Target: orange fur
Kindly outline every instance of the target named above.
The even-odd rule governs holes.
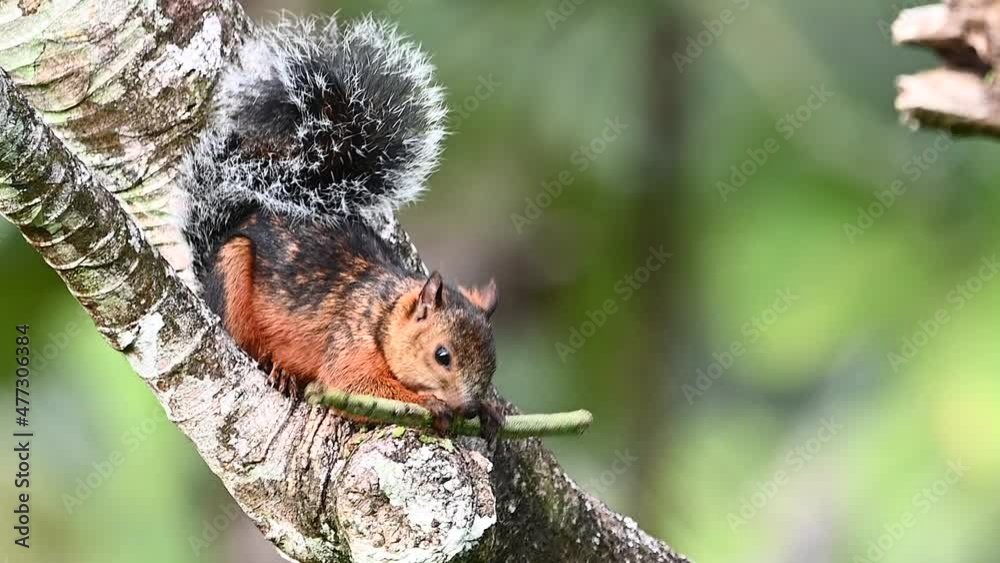
[[[351,351],[337,361],[336,370],[323,370],[319,380],[333,387],[352,393],[376,396],[407,402],[420,403],[419,395],[403,386],[393,375],[383,356],[373,346]]]
[[[224,324],[240,346],[263,364],[272,363],[271,382],[283,391],[290,381],[293,394],[313,380],[333,389],[424,405],[434,414],[436,427],[457,412],[474,412],[493,371],[493,351],[491,337],[465,315],[468,309],[448,309],[463,306],[454,293],[446,297],[442,279],[436,272],[425,280],[397,275],[357,254],[340,240],[332,240],[337,267],[304,269],[294,267],[305,242],[298,240],[273,217],[254,215],[243,224],[251,231],[263,221],[274,229],[263,234],[272,238],[260,253],[248,236],[237,234],[219,249],[213,269],[222,288]],[[488,315],[496,305],[496,289],[492,283],[484,289],[460,290],[476,308]],[[441,347],[455,358],[444,364],[434,357]],[[328,293],[308,293],[320,288]],[[468,340],[474,336],[490,340]]]
[[[320,372],[318,380],[329,387],[354,394],[360,394],[385,398],[410,403],[419,404],[429,408],[437,401],[433,396],[420,394],[405,387],[393,374],[383,355],[373,346],[365,346],[347,351],[338,358],[335,366],[327,366]],[[341,416],[357,422],[366,423],[371,422],[367,418],[338,411]]]
[[[217,269],[225,281],[225,326],[240,346],[254,357],[259,357],[261,353],[257,323],[254,313],[254,292],[253,269],[254,261],[252,243],[245,237],[235,237],[220,250],[217,265]]]
[[[256,312],[258,336],[262,346],[262,352],[269,354],[273,363],[288,372],[303,385],[315,379],[325,362],[326,338],[324,315],[295,314],[276,301],[256,292],[254,302]]]
[[[226,306],[226,327],[240,346],[257,359],[267,355],[274,364],[288,372],[302,385],[317,380],[327,386],[353,393],[370,395],[420,404],[425,403],[425,398],[404,386],[393,374],[372,338],[354,338],[348,347],[338,347],[334,358],[327,358],[327,335],[329,318],[338,308],[338,301],[334,295],[328,296],[318,311],[307,314],[295,314],[273,296],[268,297],[253,276],[254,258],[251,241],[243,237],[235,237],[220,250],[216,269],[224,279]],[[369,321],[357,308],[340,307],[342,314],[350,315],[350,325],[354,327]],[[355,276],[348,276],[345,283],[350,283]],[[355,267],[365,266],[356,262]]]
[[[254,276],[254,256],[251,242],[243,237],[235,237],[223,246],[219,253],[217,270],[224,280],[226,311],[225,326],[240,346],[256,359],[268,356],[274,364],[289,372],[303,384],[315,379],[325,361],[324,355],[326,335],[323,315],[294,315],[278,302],[264,294]]]

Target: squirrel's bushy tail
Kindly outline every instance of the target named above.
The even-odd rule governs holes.
[[[206,132],[186,161],[179,180],[187,198],[184,229],[193,251],[196,271],[202,270],[225,231],[252,209],[265,209],[301,221],[335,222],[352,215],[368,216],[386,213],[417,198],[437,163],[446,115],[443,90],[434,81],[432,64],[416,46],[404,40],[391,25],[366,17],[340,30],[334,20],[285,18],[281,23],[259,30],[241,49],[238,60],[224,72],[216,93],[217,107]]]

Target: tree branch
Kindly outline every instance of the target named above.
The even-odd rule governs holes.
[[[1000,58],[1000,2],[993,0],[952,0],[946,3],[923,6],[902,11],[892,26],[893,42],[934,49],[942,59],[943,67],[897,78],[896,108],[910,125],[942,128],[956,134],[977,134],[1000,137],[1000,89],[994,79]]]
[[[576,487],[537,439],[499,443],[493,451],[476,439],[461,439],[458,448],[420,439],[417,432],[365,431],[322,408],[284,398],[266,385],[266,378],[226,334],[217,318],[160,257],[162,253],[183,273],[185,250],[170,219],[178,197],[171,182],[182,150],[205,122],[206,107],[218,73],[248,27],[238,6],[226,0],[141,2],[137,0],[81,0],[67,8],[64,3],[43,0],[32,3],[5,1],[0,12],[0,65],[10,73],[0,74],[0,209],[65,281],[111,346],[122,352],[243,509],[287,556],[301,562],[340,561],[593,561],[673,562],[686,560]],[[379,230],[416,269],[423,266],[393,217],[385,217]]]

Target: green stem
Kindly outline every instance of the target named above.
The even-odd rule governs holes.
[[[355,395],[336,390],[318,389],[311,386],[306,392],[307,400],[311,403],[331,407],[349,414],[381,422],[416,428],[430,428],[432,424],[432,414],[420,405],[365,395]],[[590,425],[593,417],[589,411],[579,410],[568,412],[545,414],[512,415],[507,417],[498,435],[502,438],[521,438],[575,434],[583,433]],[[451,431],[455,435],[478,436],[480,431],[479,419],[465,419],[457,418],[452,422]]]

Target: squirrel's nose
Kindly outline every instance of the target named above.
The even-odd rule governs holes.
[[[473,418],[478,415],[480,409],[480,405],[478,401],[474,401],[472,402],[468,402],[463,405],[461,409],[461,413],[464,418],[469,419]]]

